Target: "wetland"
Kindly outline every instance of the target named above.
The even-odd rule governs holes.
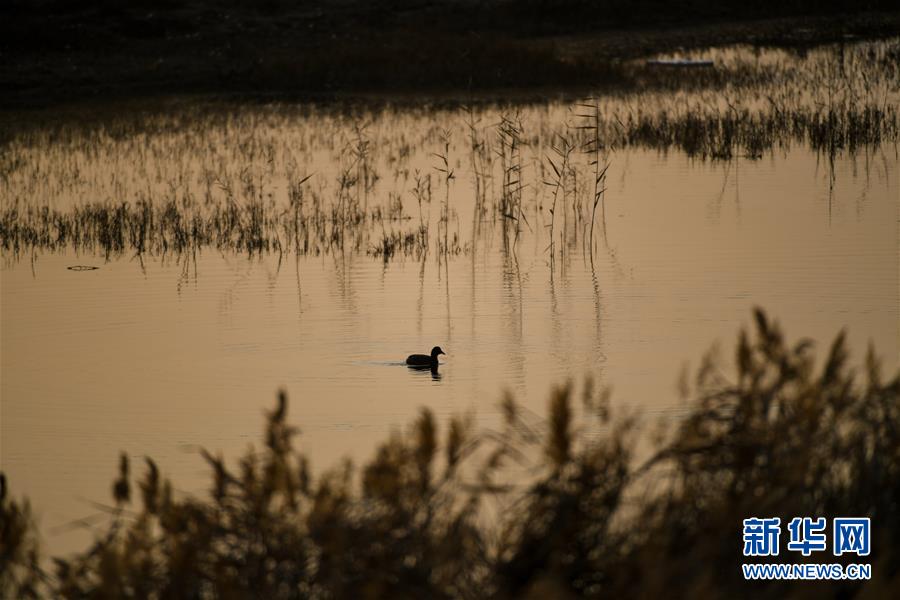
[[[889,372],[900,362],[900,37],[797,48],[737,45],[677,50],[629,59],[619,67],[637,87],[547,94],[547,98],[348,98],[332,101],[179,97],[124,101],[100,110],[77,105],[58,111],[13,108],[3,113],[0,167],[0,252],[2,284],[2,469],[39,515],[41,544],[55,555],[66,555],[94,540],[98,525],[79,521],[94,510],[125,452],[133,461],[151,455],[185,498],[206,493],[209,484],[200,447],[234,460],[258,439],[260,420],[278,387],[291,394],[290,417],[302,430],[296,441],[317,475],[346,457],[359,464],[421,409],[442,423],[466,414],[472,429],[499,429],[511,419],[505,394],[530,414],[545,415],[548,396],[561,382],[591,380],[592,389],[609,389],[611,408],[675,427],[694,418],[677,390],[713,344],[729,344],[759,305],[811,340],[824,358],[837,331],[846,329],[846,351],[860,361],[871,345]],[[403,357],[438,345],[446,351],[438,373],[404,368]],[[647,63],[649,59],[711,61],[711,66],[683,68]],[[269,428],[285,425],[270,414]]]

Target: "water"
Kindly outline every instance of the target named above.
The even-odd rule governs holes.
[[[838,159],[831,193],[830,175],[811,152],[796,150],[768,159],[729,165],[691,161],[683,156],[631,150],[620,155],[609,181],[607,228],[612,252],[600,251],[594,265],[575,253],[551,267],[544,248],[524,235],[514,256],[491,247],[444,260],[437,256],[388,262],[360,253],[253,258],[208,250],[191,257],[137,258],[47,253],[5,264],[2,276],[2,465],[18,493],[28,493],[36,506],[49,550],[61,553],[82,544],[86,533],[53,528],[94,512],[87,500],[106,501],[119,450],[154,457],[185,494],[203,491],[206,469],[195,451],[199,445],[234,457],[259,439],[263,411],[272,406],[278,386],[289,391],[291,420],[301,426],[300,444],[320,471],[346,455],[358,462],[370,456],[376,443],[411,421],[419,407],[428,406],[440,417],[472,411],[482,427],[497,423],[497,403],[505,389],[532,410],[542,414],[552,385],[589,374],[614,388],[613,403],[652,418],[678,415],[682,407],[674,386],[686,362],[694,365],[716,339],[729,357],[738,326],[749,323],[751,307],[761,305],[787,325],[789,336],[809,335],[823,347],[842,326],[848,328],[851,349],[860,358],[870,340],[889,364],[898,364],[898,174],[896,157],[882,150],[865,165],[862,157]],[[436,378],[401,365],[406,353],[425,352],[438,343],[448,352]],[[101,267],[88,272],[66,269],[78,263]]]
[[[302,428],[298,442],[319,474],[349,457],[358,464],[371,456],[377,443],[412,421],[420,407],[429,407],[444,424],[449,415],[470,413],[481,428],[499,423],[498,402],[507,391],[533,412],[543,415],[551,387],[587,376],[613,389],[613,405],[652,421],[678,419],[685,411],[676,383],[717,342],[727,371],[738,331],[759,305],[783,323],[790,338],[810,337],[822,353],[841,327],[847,329],[854,358],[860,360],[870,342],[890,369],[900,364],[900,162],[895,141],[828,156],[789,136],[754,160],[744,157],[738,144],[730,161],[705,161],[677,152],[631,145],[603,149],[602,160],[609,165],[591,244],[592,156],[573,152],[555,219],[551,219],[554,146],[579,125],[578,109],[560,100],[540,105],[462,110],[423,105],[342,112],[274,104],[217,109],[177,102],[142,111],[36,128],[7,142],[0,162],[3,208],[17,207],[23,223],[28,210],[43,206],[66,218],[87,207],[150,204],[160,210],[169,205],[179,219],[204,221],[224,206],[249,207],[226,237],[178,253],[168,229],[141,255],[133,247],[111,248],[96,236],[77,248],[70,242],[3,250],[0,278],[0,462],[15,495],[28,494],[39,516],[44,545],[52,555],[83,548],[91,533],[68,524],[97,512],[94,502],[108,502],[119,451],[154,458],[182,494],[204,493],[208,470],[196,450],[202,446],[232,459],[260,440],[264,411],[273,407],[277,388],[288,390],[290,420]],[[691,113],[691,101],[715,111],[706,97],[651,95],[642,104],[628,98],[605,99],[604,120],[636,103],[641,109]],[[518,237],[512,220],[500,217],[510,159],[519,166],[523,182]],[[408,353],[426,353],[436,344],[448,352],[437,374],[408,370],[402,363]],[[522,122],[520,157],[505,156],[497,125],[504,115]],[[423,231],[423,240],[384,256],[385,239]],[[249,252],[234,236],[260,233],[271,244],[268,252]],[[787,61],[776,53],[762,62],[763,98],[774,67]],[[292,229],[298,214],[305,216],[305,245]],[[80,227],[95,227],[107,214],[97,219],[71,220]],[[785,83],[774,78],[779,95],[792,98]]]

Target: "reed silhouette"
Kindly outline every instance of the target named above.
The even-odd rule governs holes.
[[[172,485],[149,460],[136,498],[124,458],[114,488],[109,529],[87,549],[44,570],[27,501],[13,500],[4,477],[0,479],[0,593],[5,597],[359,597],[510,598],[517,597],[780,597],[814,594],[818,597],[886,597],[900,578],[900,373],[885,379],[871,350],[860,370],[850,366],[843,333],[839,334],[818,367],[810,341],[788,343],[779,325],[757,310],[753,334],[742,331],[736,344],[734,373],[729,377],[712,353],[705,358],[692,382],[685,376],[686,417],[668,422],[652,435],[654,451],[642,453],[639,442],[648,425],[611,407],[609,392],[586,381],[580,392],[570,383],[553,390],[546,419],[536,417],[507,397],[502,404],[503,427],[478,431],[470,418],[454,418],[442,429],[429,409],[423,409],[408,432],[391,435],[360,470],[345,462],[314,478],[307,457],[292,446],[298,430],[288,422],[288,396],[280,391],[275,409],[267,415],[262,451],[249,451],[235,466],[203,451],[211,472],[209,496],[175,498]],[[745,582],[741,577],[741,520],[753,514],[786,518],[798,515],[869,516],[873,522],[872,580]]]

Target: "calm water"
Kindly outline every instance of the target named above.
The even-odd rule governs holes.
[[[632,151],[622,155],[610,181],[608,228],[616,259],[602,254],[593,269],[578,255],[552,275],[544,249],[521,243],[517,262],[495,249],[471,252],[444,262],[433,258],[384,262],[364,255],[253,259],[207,251],[194,260],[146,259],[143,271],[137,259],[50,254],[5,265],[2,276],[2,462],[17,490],[32,496],[51,549],[70,549],[84,533],[49,533],[51,527],[94,512],[84,499],[105,501],[118,450],[155,457],[186,493],[203,487],[205,468],[191,447],[198,444],[234,456],[259,439],[263,410],[272,405],[277,386],[289,390],[293,420],[302,426],[301,442],[319,469],[346,455],[358,460],[369,456],[374,443],[411,420],[419,406],[430,406],[439,416],[474,410],[480,423],[493,424],[500,395],[507,388],[532,409],[542,413],[550,386],[567,378],[592,374],[614,388],[614,401],[648,415],[679,414],[675,382],[685,361],[694,364],[716,339],[727,349],[754,305],[764,306],[787,325],[789,335],[807,335],[824,345],[840,327],[847,327],[857,358],[870,340],[889,362],[898,363],[898,174],[896,157],[883,156],[864,170],[861,158],[838,160],[830,212],[828,175],[813,155],[798,150],[772,159],[740,164],[737,179],[733,167],[692,162],[681,156]],[[448,353],[437,380],[399,365],[408,352],[425,351],[437,343]],[[100,266],[94,271],[68,271],[74,263]]]
[[[858,359],[870,341],[891,367],[900,363],[900,232],[900,193],[897,148],[891,146],[836,158],[832,172],[826,160],[798,146],[753,161],[699,162],[677,153],[622,149],[611,158],[606,197],[607,246],[598,247],[593,266],[581,250],[573,211],[569,250],[551,265],[547,249],[545,191],[526,191],[532,216],[513,253],[503,249],[496,226],[474,235],[472,189],[462,153],[450,196],[450,234],[458,234],[463,251],[447,260],[432,252],[419,261],[413,255],[386,262],[361,250],[304,256],[254,256],[207,249],[194,256],[110,257],[68,250],[6,258],[2,268],[2,436],[0,458],[17,494],[29,494],[38,512],[47,549],[63,553],[83,544],[88,533],[56,530],[58,526],[96,512],[88,500],[107,502],[120,449],[136,458],[152,455],[184,494],[204,490],[207,469],[195,451],[199,445],[234,457],[260,439],[263,411],[272,406],[277,387],[289,392],[291,420],[303,428],[299,442],[319,471],[347,456],[358,462],[370,456],[376,442],[409,423],[423,405],[441,416],[472,411],[481,425],[497,423],[497,403],[506,389],[530,409],[542,414],[552,385],[589,374],[613,388],[613,402],[652,419],[682,415],[675,384],[685,363],[694,366],[716,340],[728,359],[739,327],[749,324],[752,306],[761,305],[784,324],[790,337],[809,336],[823,349],[842,326]],[[37,153],[47,177],[37,182],[50,203],[74,204],[140,185],[129,154],[144,146],[165,151],[158,137],[113,141],[93,155],[72,156],[52,144]],[[423,217],[407,193],[414,168],[433,172],[435,133],[425,135],[417,117],[397,117],[392,136],[418,149],[407,159],[390,149],[379,160],[382,181],[370,191],[375,204],[400,197],[412,219],[386,225],[403,230],[420,221],[437,222],[443,185],[434,178],[434,196]],[[195,157],[186,163],[146,159],[147,180],[162,188],[178,168],[194,174],[210,155],[229,151],[199,144],[180,151]],[[402,366],[406,354],[428,351],[435,344],[447,351],[438,379]],[[322,157],[308,160],[309,172],[330,172],[314,185],[326,190],[338,168]],[[285,180],[275,168],[257,187],[279,200]],[[97,270],[69,271],[72,265],[96,265]],[[121,172],[108,165],[109,156],[119,157]],[[450,150],[466,146],[459,135]]]

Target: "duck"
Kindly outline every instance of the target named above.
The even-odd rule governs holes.
[[[406,364],[411,367],[427,367],[436,368],[438,365],[438,355],[447,355],[439,346],[435,346],[431,351],[430,355],[422,354],[413,354],[407,357]]]

